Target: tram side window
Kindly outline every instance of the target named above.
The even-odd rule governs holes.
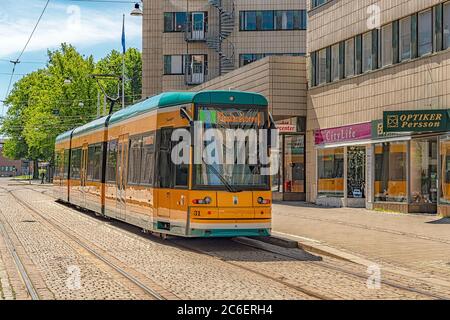
[[[88,170],[87,179],[90,181],[100,181],[101,174],[102,148],[102,144],[99,144],[95,145],[89,146],[88,151]]]
[[[162,129],[160,132],[160,148],[158,154],[158,173],[159,187],[164,188],[170,188],[171,186],[171,143],[171,139],[172,129]]]
[[[175,186],[180,187],[187,187],[188,185],[188,181],[189,165],[187,164],[178,164],[174,166],[175,180]],[[182,157],[184,156],[181,149],[179,156]]]
[[[73,151],[72,149],[71,168],[71,178],[74,179],[80,179],[81,158],[81,149],[74,149]]]
[[[140,182],[141,161],[142,145],[142,137],[136,137],[130,139],[129,159],[128,168],[128,184],[139,184]]]
[[[154,141],[155,137],[154,133],[152,133],[144,136],[142,140],[143,141],[142,154],[141,171],[140,169],[141,176],[140,178],[141,184],[145,185],[154,186],[154,177],[155,155],[155,150]]]
[[[68,148],[67,150],[64,150],[64,172],[63,177],[64,179],[68,179],[69,177],[69,156],[70,152]]]
[[[111,182],[116,182],[117,157],[118,140],[113,140],[108,142],[108,147],[106,169],[106,181]]]

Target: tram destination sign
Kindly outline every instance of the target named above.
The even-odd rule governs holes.
[[[447,131],[450,123],[449,116],[449,110],[416,110],[412,111],[386,111],[383,115],[383,123],[384,131],[388,133],[403,132],[434,132]]]

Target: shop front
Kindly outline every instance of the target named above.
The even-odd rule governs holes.
[[[272,179],[272,184],[273,196],[275,200],[284,201],[306,201],[305,148],[305,139],[306,119],[302,117],[296,117],[279,121],[276,124],[280,134],[279,146],[281,151],[279,161],[280,161],[279,172]]]
[[[447,110],[417,110],[413,111],[403,111],[385,112],[382,120],[373,122],[373,143],[374,158],[373,209],[391,210],[408,213],[440,213],[447,216],[450,211],[450,194],[447,189],[448,182],[450,177],[450,160],[447,164],[447,155],[450,155],[450,138],[448,134],[449,115]]]
[[[317,194],[316,203],[320,205],[336,207],[348,206],[349,207],[365,207],[367,190],[366,186],[367,166],[367,147],[370,146],[371,132],[371,122],[341,127],[314,131],[314,138],[316,150],[317,167]]]

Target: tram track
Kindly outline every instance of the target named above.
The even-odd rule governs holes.
[[[167,299],[155,290],[144,283],[139,279],[123,268],[114,263],[99,253],[89,245],[67,231],[49,218],[44,215],[25,201],[16,196],[12,190],[2,188],[9,194],[22,206],[36,215],[51,226],[57,230],[87,252],[93,257],[108,266],[122,277],[128,280],[150,297],[157,300],[165,300]],[[27,282],[30,288],[34,288],[32,283],[28,276]],[[0,220],[0,230],[1,232],[3,227]],[[25,189],[33,190],[30,187]],[[22,263],[22,267],[26,273]],[[15,253],[14,247],[12,249]]]
[[[15,247],[10,236],[7,231],[2,218],[0,218],[0,235],[4,240],[7,249],[10,254],[11,255],[19,273],[21,279],[25,286],[26,291],[32,300],[40,300],[40,297],[32,281],[31,280],[27,270],[22,260],[17,252]]]
[[[381,279],[379,283],[398,289],[425,296],[431,298],[439,300],[448,300],[450,297],[448,296],[446,297],[421,290],[413,288],[407,286],[394,283],[391,281]],[[368,277],[367,274],[363,274],[353,271],[347,270],[343,268],[332,265],[329,263],[324,261],[320,261],[320,266],[329,270],[335,271],[364,280],[366,281]],[[278,254],[278,255],[297,260],[295,256],[283,253],[278,251],[270,250],[266,249],[243,242],[238,239],[232,239],[235,241],[243,245],[255,248],[261,250],[269,252]]]
[[[218,255],[212,253],[180,242],[169,238],[168,242],[181,249],[188,250],[200,254],[209,256],[219,260],[224,263],[259,276],[285,286],[314,299],[323,300],[332,300],[332,298],[325,295],[282,280],[276,276],[272,276],[264,272],[255,270],[256,269],[244,266],[236,262],[226,260]],[[441,295],[428,292],[418,289],[413,288],[387,280],[381,279],[380,284],[393,288],[426,297],[431,299],[446,300],[450,298]],[[332,271],[363,280],[363,281],[367,281],[368,275],[345,269],[341,267],[335,266],[327,262],[321,261],[319,267]],[[247,247],[276,254],[283,257],[295,260],[300,260],[293,255],[284,253],[279,250],[268,250],[255,245],[252,245],[247,242],[239,241],[241,240],[235,238],[230,241],[235,242]],[[15,199],[28,208],[35,212],[37,211],[28,204],[10,192]],[[24,187],[27,189],[39,192],[35,189]],[[61,230],[61,227],[51,222],[56,227]],[[79,240],[76,237],[77,243]],[[38,214],[43,217],[39,212]]]

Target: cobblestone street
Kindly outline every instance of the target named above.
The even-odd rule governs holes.
[[[440,283],[383,270],[380,286],[371,285],[367,266],[323,255],[309,253],[299,249],[288,249],[253,240],[239,239],[192,239],[170,238],[164,241],[155,236],[141,233],[139,229],[84,213],[55,202],[51,195],[51,186],[28,185],[0,179],[0,299],[9,299],[222,299],[446,299],[450,298],[450,286],[444,281]],[[327,223],[324,209],[275,206],[275,229],[280,232],[322,240],[319,226],[323,223]],[[439,228],[435,235],[446,241],[443,225],[428,225]],[[339,231],[330,229],[327,244],[339,244],[330,240],[339,235]],[[426,261],[446,259],[436,251],[436,259],[431,251]],[[286,227],[289,220],[302,225],[295,229]],[[364,246],[365,240],[362,236],[358,246]],[[408,250],[415,244],[405,235],[410,244]],[[317,210],[317,216],[311,216]],[[32,294],[35,289],[36,297]]]

